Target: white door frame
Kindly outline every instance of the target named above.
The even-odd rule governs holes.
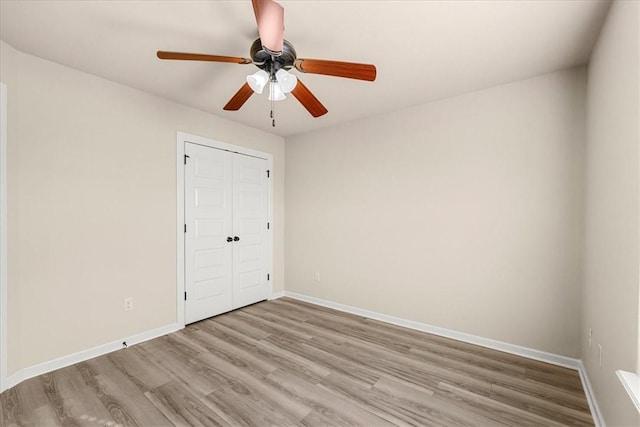
[[[7,322],[8,318],[7,313],[7,201],[7,87],[5,83],[0,82],[0,392],[4,391],[7,386]]]
[[[177,219],[176,228],[177,250],[177,278],[176,294],[177,300],[177,324],[181,327],[185,327],[185,304],[184,300],[185,284],[185,243],[184,238],[185,210],[185,196],[184,192],[185,182],[184,176],[185,172],[184,164],[185,146],[187,142],[250,156],[266,159],[268,163],[268,170],[273,171],[273,155],[271,154],[194,135],[178,131],[177,136],[176,162],[177,180],[176,184],[177,196]],[[267,235],[267,268],[270,278],[268,285],[268,295],[270,299],[273,294],[273,220],[273,179],[269,179],[268,188],[269,207],[268,222],[272,225]]]

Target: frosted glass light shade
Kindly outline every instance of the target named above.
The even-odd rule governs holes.
[[[270,85],[270,91],[268,99],[270,101],[280,101],[286,99],[286,97],[279,84],[271,82]]]
[[[297,77],[283,69],[281,69],[276,72],[276,78],[278,82],[283,93],[290,93],[295,87],[297,83]]]
[[[258,94],[262,93],[265,86],[269,80],[269,75],[266,71],[262,70],[258,70],[258,71],[251,75],[247,76],[247,82],[253,91]]]

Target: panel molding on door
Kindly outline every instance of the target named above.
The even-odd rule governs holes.
[[[185,267],[185,323],[191,323],[266,299],[269,293],[267,280],[268,262],[268,246],[267,225],[269,214],[269,193],[267,177],[268,162],[264,159],[191,143],[185,143],[185,187],[184,210],[186,230],[184,239]]]

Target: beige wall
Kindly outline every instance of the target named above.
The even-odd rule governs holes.
[[[586,242],[583,305],[582,358],[607,424],[613,426],[640,425],[640,418],[614,372],[618,369],[634,371],[638,357],[638,292],[640,284],[639,200],[640,88],[640,4],[635,1],[617,1],[612,6],[592,56],[588,71],[586,191]],[[588,327],[593,329],[593,348],[589,348],[587,334]],[[602,369],[598,362],[598,343],[603,347]]]
[[[608,425],[634,425],[640,419],[613,372],[617,369],[634,370],[638,361],[640,261],[640,171],[638,2],[615,2],[587,71],[575,68],[286,139],[286,187],[284,139],[18,52],[0,41],[0,79],[8,84],[9,272],[9,373],[175,321],[175,148],[176,131],[188,132],[274,154],[275,212],[274,291],[287,290],[544,351],[583,359]],[[603,368],[597,367],[597,351],[588,347],[586,329],[593,328],[594,347],[603,344]],[[133,295],[136,309],[124,314],[121,298]],[[284,234],[285,188],[287,195],[287,230]],[[322,281],[313,281],[316,270]]]
[[[572,357],[579,357],[580,295],[582,234],[585,69],[573,69],[436,102],[314,133],[287,138],[286,161],[286,276],[287,290],[471,334]],[[320,272],[321,282],[314,282],[315,271]]]
[[[176,131],[183,131],[271,153],[274,157],[274,291],[284,290],[284,139],[208,114],[171,103],[150,95],[16,51],[2,43],[2,78],[8,84],[8,116],[9,302],[8,367],[9,373],[118,339],[175,323],[176,314]],[[121,300],[128,296],[134,297],[134,311],[124,313]]]

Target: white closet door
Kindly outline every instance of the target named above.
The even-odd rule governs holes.
[[[185,168],[185,221],[187,229],[185,235],[185,282],[186,288],[185,323],[191,323],[233,309],[232,282],[233,242],[228,242],[227,238],[232,236],[232,178],[232,153],[188,143],[185,143],[185,152],[188,157]]]
[[[233,306],[236,308],[267,299],[268,295],[267,268],[267,245],[268,193],[267,160],[236,154],[233,158],[233,223],[234,237],[240,240],[234,241],[233,256]]]

